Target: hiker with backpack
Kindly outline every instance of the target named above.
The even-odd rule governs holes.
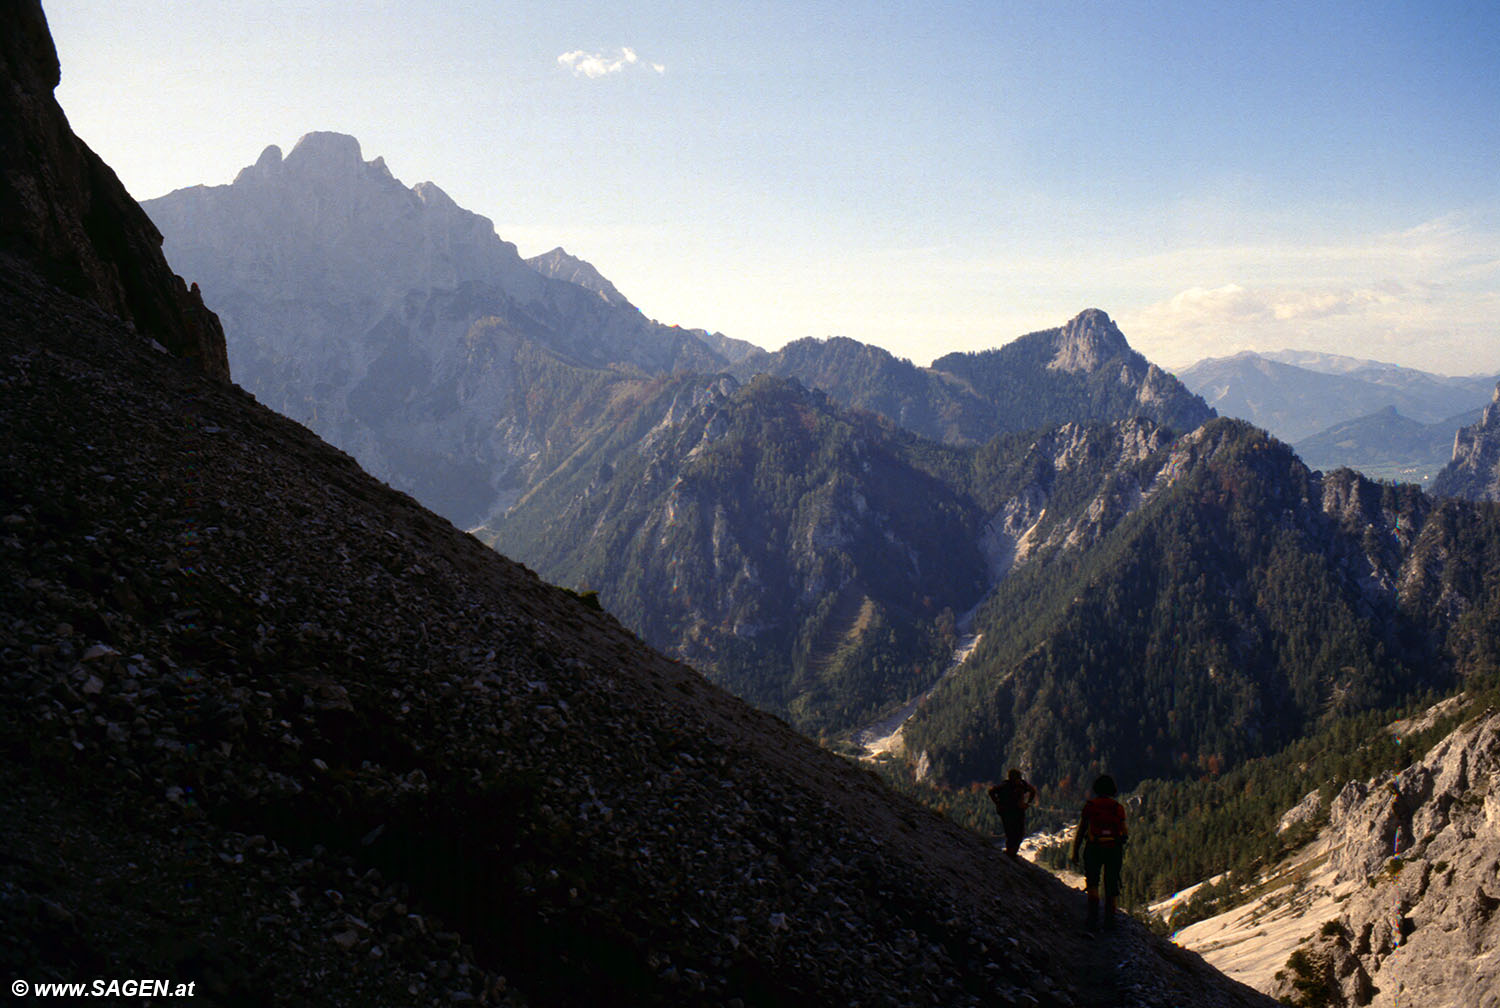
[[[1102,873],[1105,893],[1104,927],[1114,927],[1116,904],[1119,892],[1124,848],[1128,837],[1125,808],[1115,798],[1117,787],[1112,777],[1106,774],[1097,778],[1093,785],[1094,796],[1085,803],[1073,843],[1072,860],[1076,865],[1082,849],[1086,894],[1088,902],[1086,926],[1091,929],[1099,923],[1099,902],[1098,885]]]
[[[1017,858],[1020,845],[1025,835],[1026,809],[1036,802],[1038,794],[1035,788],[1023,778],[1021,771],[1017,768],[1011,768],[1005,781],[990,788],[989,794],[1002,821],[1006,838],[1006,853]]]

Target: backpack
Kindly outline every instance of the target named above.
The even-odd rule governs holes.
[[[1002,814],[1024,811],[1023,795],[1026,789],[1020,785],[1007,780],[990,788],[988,793],[998,812]]]
[[[1090,799],[1085,806],[1085,816],[1087,827],[1087,839],[1090,844],[1105,846],[1113,846],[1122,842],[1127,833],[1125,822],[1125,807],[1113,799],[1101,796]]]

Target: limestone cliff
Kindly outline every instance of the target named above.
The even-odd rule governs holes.
[[[1334,797],[1318,839],[1264,874],[1254,901],[1184,929],[1176,939],[1236,978],[1295,1005],[1356,1006],[1454,1006],[1494,1008],[1500,1000],[1500,776],[1500,713],[1491,710],[1465,721],[1409,767],[1372,780],[1350,782]],[[1283,823],[1318,812],[1316,792]],[[1428,719],[1451,715],[1463,702],[1455,699],[1429,711]],[[1390,731],[1404,735],[1421,724],[1394,724]]]
[[[235,378],[261,400],[353,454],[368,471],[413,494],[460,525],[471,526],[510,507],[526,481],[525,469],[554,438],[537,421],[538,407],[557,400],[558,378],[534,386],[525,373],[545,365],[650,375],[682,369],[717,370],[726,361],[691,332],[651,321],[622,297],[603,296],[579,266],[565,280],[543,274],[496,234],[492,221],[465,209],[430,181],[407,187],[380,158],[366,161],[354,136],[313,131],[286,153],[271,145],[229,185],[189,187],[143,204],[165,236],[171,262],[195,275],[225,321]]]
[[[1500,385],[1497,386],[1493,399],[1485,409],[1479,423],[1460,429],[1455,435],[1451,462],[1436,477],[1433,487],[1434,495],[1457,497],[1473,500],[1500,501]]]

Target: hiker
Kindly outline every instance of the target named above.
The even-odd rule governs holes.
[[[1093,785],[1094,796],[1085,803],[1072,847],[1072,861],[1077,864],[1082,848],[1086,895],[1088,902],[1086,926],[1091,929],[1099,922],[1099,900],[1098,887],[1101,871],[1104,879],[1105,905],[1104,927],[1113,927],[1120,882],[1124,847],[1128,836],[1125,809],[1115,798],[1117,787],[1112,777],[1106,774],[1097,778]]]
[[[990,788],[989,794],[1001,818],[1006,838],[1006,853],[1016,858],[1025,833],[1026,809],[1037,801],[1037,791],[1023,776],[1019,768],[1011,768],[1005,781]]]

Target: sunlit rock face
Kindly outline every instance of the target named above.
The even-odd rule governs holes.
[[[692,332],[650,321],[620,295],[600,296],[606,280],[576,258],[564,279],[537,270],[496,234],[490,220],[461,208],[433,182],[404,186],[379,158],[366,162],[357,139],[329,131],[306,134],[287,155],[271,145],[228,186],[186,188],[144,204],[167,238],[165,251],[178,268],[198,282],[224,319],[235,378],[264,403],[304,423],[354,455],[370,471],[468,526],[508,507],[526,480],[523,470],[545,441],[527,397],[556,393],[532,388],[521,372],[539,357],[575,366],[653,374],[685,369],[716,370],[726,361]]]
[[[1500,977],[1493,950],[1500,946],[1500,735],[1500,714],[1491,713],[1457,729],[1407,770],[1375,781],[1350,783],[1333,802],[1328,830],[1344,842],[1332,850],[1330,863],[1346,896],[1341,914],[1322,929],[1308,947],[1303,973],[1323,980],[1329,1004],[1391,1006],[1414,1004],[1494,1005]],[[1271,992],[1278,996],[1293,993],[1299,970],[1294,965]]]
[[[1433,494],[1485,501],[1500,501],[1500,386],[1496,387],[1495,396],[1485,410],[1479,423],[1459,430],[1455,436],[1452,461],[1434,480]]]

